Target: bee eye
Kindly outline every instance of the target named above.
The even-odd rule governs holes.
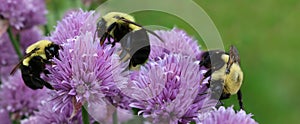
[[[230,73],[230,69],[228,67],[226,70],[226,74],[229,74]]]
[[[114,18],[118,19],[122,19],[121,18],[120,16],[114,16]]]
[[[53,53],[55,51],[54,47],[51,47],[49,50],[50,53]]]

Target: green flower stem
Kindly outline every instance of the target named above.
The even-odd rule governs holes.
[[[89,115],[87,111],[84,107],[83,105],[82,108],[82,116],[83,124],[90,124],[89,119]]]
[[[20,60],[22,58],[22,54],[20,50],[20,46],[18,41],[14,38],[11,28],[8,28],[7,32],[8,32],[10,40]]]
[[[20,121],[14,120],[12,120],[12,124],[20,124]]]
[[[48,24],[44,25],[44,34],[45,36],[49,36],[50,35],[50,31],[48,25],[46,25]]]
[[[20,42],[20,33],[16,34],[16,40],[19,44]],[[19,45],[18,44],[18,46],[19,46]]]
[[[117,110],[117,108],[113,114],[113,124],[118,124],[118,119]]]

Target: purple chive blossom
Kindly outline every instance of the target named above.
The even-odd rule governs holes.
[[[118,108],[109,103],[105,104],[98,104],[92,105],[88,111],[91,117],[93,117],[93,119],[101,123],[108,124],[112,124],[113,117],[113,113],[117,110],[118,120],[119,123],[126,122],[131,119],[133,118],[133,113],[129,110],[122,109],[118,107]]]
[[[24,116],[28,116],[32,114],[34,113],[32,112],[38,109],[37,107],[44,98],[46,94],[46,89],[37,90],[33,90],[27,87],[24,83],[22,79],[20,71],[17,71],[13,76],[9,76],[7,80],[2,80],[2,82],[0,92],[0,110],[4,110],[13,113],[14,117],[18,118]]]
[[[152,35],[150,35],[151,50],[149,59],[154,59],[158,57],[162,57],[165,54],[181,54],[190,56],[194,58],[196,58],[201,52],[199,49],[199,45],[197,44],[197,40],[194,39],[187,35],[187,33],[182,30],[175,28],[173,30],[167,31],[159,30],[161,31],[155,31],[155,32],[159,37],[163,39],[164,42],[161,42],[156,36]]]
[[[38,40],[42,40],[43,37],[44,39],[44,37],[41,30],[37,27],[35,27],[30,29],[24,30],[23,29],[20,33],[20,44],[21,46],[23,51],[21,52],[25,52],[25,49],[32,44],[38,41]]]
[[[206,87],[200,85],[200,72],[198,63],[194,61],[193,57],[184,56],[180,54],[175,54],[171,55],[167,55],[159,61],[149,61],[146,65],[141,67],[141,70],[132,76],[132,81],[127,84],[132,90],[132,97],[137,99],[137,101],[130,104],[131,107],[140,109],[139,114],[146,118],[150,119],[154,123],[179,123],[189,122],[196,118],[201,108],[205,99],[201,99],[196,100],[200,89],[202,92]]]
[[[85,104],[87,101],[87,105],[94,104],[105,104],[105,96],[111,96],[118,95],[111,91],[117,90],[116,89],[115,83],[118,83],[120,74],[122,71],[118,55],[113,53],[116,51],[109,46],[102,48],[98,42],[93,42],[93,33],[88,32],[86,33],[74,38],[68,40],[69,42],[61,44],[63,49],[60,53],[61,60],[56,59],[52,60],[57,64],[49,68],[50,73],[49,80],[56,90],[56,93],[53,98],[53,102],[55,102],[53,109],[56,111],[58,110],[62,111],[68,103],[72,102],[75,104]],[[74,103],[73,99],[75,99],[75,103]]]
[[[126,122],[133,118],[134,117],[132,112],[130,110],[120,109],[122,108],[117,108],[118,122],[121,123]],[[113,119],[111,117],[110,122],[111,124]]]
[[[52,109],[54,105],[53,102],[49,101],[43,101],[41,105],[39,106],[39,110],[34,112],[34,115],[28,118],[21,121],[21,124],[45,124],[49,123],[54,124],[81,124],[82,122],[82,117],[80,112],[75,115],[75,116],[71,118],[73,111],[72,109],[73,105],[69,103],[66,107],[62,112],[56,111]],[[113,113],[116,109],[115,107],[107,105],[103,105],[95,104],[97,105],[91,108],[93,110],[89,110],[90,117],[90,121],[93,122],[98,121],[96,122],[105,123],[112,123],[112,117]],[[131,112],[123,109],[117,108],[118,114],[118,122],[125,122],[131,119],[133,116]]]
[[[30,28],[36,25],[42,25],[46,23],[46,13],[47,13],[45,4],[45,0],[0,0],[0,15],[4,17],[4,19],[6,19],[8,20],[10,25],[19,30],[20,29],[25,29]]]
[[[1,109],[0,112],[0,117],[1,123],[6,124],[11,124],[11,121],[9,116],[9,112],[8,112],[3,109]]]
[[[72,119],[70,118],[72,113],[72,104],[70,103],[68,104],[64,110],[65,111],[60,112],[56,111],[58,112],[53,111],[53,102],[49,101],[43,101],[41,105],[38,108],[40,109],[37,111],[35,111],[33,116],[31,116],[28,118],[21,121],[21,124],[81,124],[82,122],[81,113],[76,114]]]
[[[1,37],[0,38],[0,49],[1,47],[0,52],[1,52],[0,57],[0,62],[1,76],[3,71],[3,69],[2,68],[6,66],[10,66],[14,65],[18,63],[18,55],[17,55],[15,50],[14,49],[11,42],[10,41],[8,37],[8,34],[6,33]],[[6,70],[4,70],[4,73],[8,71]],[[10,73],[5,74],[7,75]]]
[[[58,22],[58,24],[55,30],[52,34],[50,38],[50,40],[58,44],[61,44],[67,42],[67,39],[74,38],[75,36],[79,36],[82,33],[89,32],[93,32],[96,30],[96,26],[97,20],[99,17],[99,15],[95,14],[94,11],[86,12],[85,12],[82,10],[77,10],[75,11],[71,11],[66,14],[62,20],[63,21]]]
[[[250,114],[245,114],[247,113],[243,110],[241,110],[236,113],[232,106],[226,109],[224,108],[226,107],[221,106],[220,108],[207,114],[205,118],[204,116],[204,119],[201,124],[258,124],[255,120],[251,118],[254,115]]]

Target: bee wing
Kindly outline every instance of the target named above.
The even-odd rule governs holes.
[[[123,48],[122,47],[120,54],[119,55],[122,62],[125,62],[131,58],[131,57],[128,50],[127,50]]]
[[[38,48],[36,48],[30,52],[23,57],[19,62],[13,69],[10,73],[10,75],[13,75],[20,66],[22,64],[23,60],[30,56],[38,50],[40,49]]]
[[[132,65],[134,67],[137,65],[142,64],[147,60],[150,53],[150,45],[149,38],[146,31],[143,29],[139,30],[130,32],[123,37],[120,41],[122,49],[122,53],[121,53],[120,57],[122,61],[130,59],[129,67],[130,69]]]
[[[21,65],[23,60],[20,60],[20,61],[13,69],[10,73],[10,75],[13,75],[20,66]]]
[[[116,19],[119,19],[127,23],[135,25],[139,27],[140,27],[145,30],[149,33],[155,36],[162,42],[163,42],[165,41],[154,32],[143,27],[143,26],[131,21],[121,17]]]
[[[164,42],[164,40],[154,32],[150,30],[143,28],[144,29],[149,33],[155,36],[162,42]]]
[[[229,74],[230,70],[231,67],[233,63],[238,63],[236,64],[240,65],[240,59],[237,48],[232,45],[231,45],[229,53],[229,59],[227,63],[226,72],[226,74]]]
[[[237,48],[232,45],[231,44],[230,51],[229,55],[232,62],[233,63],[239,63],[240,65],[240,59],[239,54]]]

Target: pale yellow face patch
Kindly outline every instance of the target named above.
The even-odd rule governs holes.
[[[226,64],[229,60],[229,55],[225,54],[224,53],[221,57]]]
[[[23,65],[27,66],[29,65],[29,61],[33,58],[32,57],[36,56],[40,56],[44,59],[48,59],[46,57],[45,51],[45,47],[46,47],[52,44],[54,42],[52,42],[48,40],[41,40],[33,44],[28,47],[27,48],[25,52],[27,53],[25,54],[27,54],[34,50],[35,48],[39,48],[40,49],[35,52],[30,56],[24,59],[22,63],[23,63]]]

